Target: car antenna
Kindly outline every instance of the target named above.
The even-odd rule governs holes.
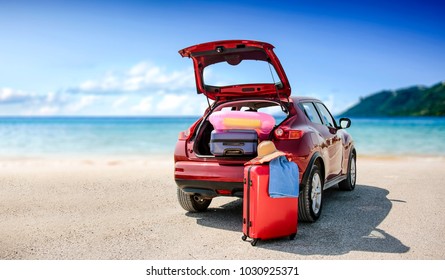
[[[278,89],[277,88],[274,77],[271,67],[270,59],[268,59],[268,64],[270,72],[274,85],[277,95],[280,106],[283,112],[288,113],[288,110],[281,100]],[[287,98],[288,102],[289,104],[289,98]]]

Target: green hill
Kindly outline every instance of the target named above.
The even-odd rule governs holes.
[[[445,116],[445,82],[441,82],[430,87],[421,86],[417,86],[391,91],[385,90],[360,99],[359,103],[345,111],[341,115],[353,117],[397,116]]]

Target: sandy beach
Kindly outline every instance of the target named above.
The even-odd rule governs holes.
[[[107,259],[131,260],[150,259],[339,259],[427,259],[445,259],[445,209],[442,204],[445,199],[445,158],[399,157],[358,157],[358,184],[354,192],[343,192],[334,187],[325,192],[323,215],[315,224],[300,223],[297,237],[292,241],[281,239],[258,243],[256,248],[241,240],[242,218],[242,200],[234,198],[216,198],[206,213],[186,213],[176,202],[176,187],[173,177],[173,156],[149,158],[142,157],[90,158],[4,158],[0,160],[0,259],[24,259],[28,260],[57,259],[84,260]]]

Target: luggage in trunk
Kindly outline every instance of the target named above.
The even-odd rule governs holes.
[[[256,156],[257,152],[258,138],[258,133],[254,130],[213,130],[211,133],[210,143],[209,144],[211,153],[216,156]]]
[[[244,173],[244,186],[243,209],[243,235],[242,239],[245,241],[247,237],[252,238],[251,245],[255,246],[258,240],[263,239],[269,239],[289,236],[291,240],[296,236],[298,223],[298,197],[288,197],[272,198],[269,194],[269,165],[264,164],[262,165],[251,165],[245,166]]]

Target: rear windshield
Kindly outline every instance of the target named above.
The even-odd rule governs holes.
[[[224,61],[219,63],[212,64],[206,67],[203,74],[204,84],[210,86],[216,86],[221,87],[242,84],[276,84],[281,82],[273,66],[266,61],[254,60],[242,60],[238,65],[232,65]]]
[[[283,121],[287,117],[287,113],[283,112],[279,104],[274,102],[256,101],[251,101],[247,102],[228,102],[215,109],[214,111],[253,111],[265,113],[273,116],[275,120],[277,125]]]

